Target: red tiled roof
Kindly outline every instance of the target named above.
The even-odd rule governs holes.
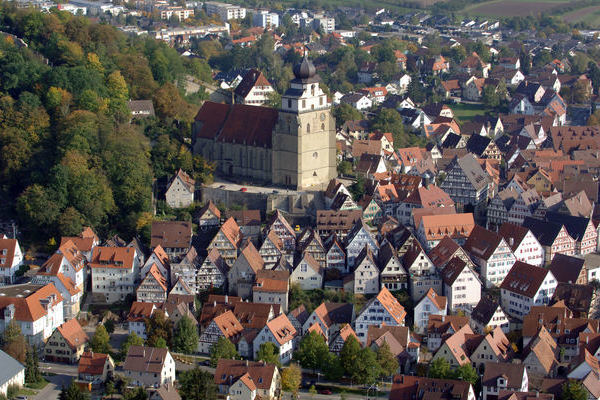
[[[81,346],[85,345],[89,339],[87,335],[75,317],[65,322],[56,328],[61,335],[72,349],[76,349]]]

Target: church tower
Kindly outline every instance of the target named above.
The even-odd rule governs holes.
[[[299,190],[307,189],[312,187],[324,190],[330,180],[337,176],[336,165],[335,121],[331,111],[331,104],[327,102],[327,97],[319,85],[320,79],[311,61],[304,57],[301,63],[295,66],[293,71],[296,78],[291,81],[290,88],[283,94],[281,107],[279,111],[278,121],[273,134],[273,183],[293,187]]]

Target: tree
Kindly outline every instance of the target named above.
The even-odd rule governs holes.
[[[279,358],[279,349],[274,343],[270,342],[266,342],[261,344],[257,353],[256,359],[267,363],[274,364],[281,368],[281,364]]]
[[[399,365],[397,358],[393,355],[387,342],[384,342],[377,350],[376,354],[377,356],[377,361],[381,369],[381,377],[388,377],[393,375],[398,371]]]
[[[149,396],[148,393],[144,387],[138,387],[138,388],[125,391],[123,399],[126,400],[147,400]]]
[[[479,380],[479,376],[476,371],[471,364],[466,364],[459,367],[455,370],[453,374],[455,379],[464,381],[468,382],[475,388]]]
[[[71,381],[70,385],[65,388],[63,387],[59,395],[59,400],[88,400],[89,396],[81,390],[75,381]]]
[[[36,353],[35,349],[28,349],[26,356],[25,382],[28,384],[35,384],[41,381],[42,377],[41,371],[40,371]]]
[[[580,382],[574,380],[570,380],[563,385],[560,400],[587,400],[587,395],[586,391]]]
[[[352,163],[346,160],[342,160],[337,166],[337,170],[340,175],[347,175],[351,173],[352,173]]]
[[[352,380],[360,384],[373,384],[381,374],[380,366],[377,361],[377,355],[371,348],[367,347],[361,349],[358,355],[356,364],[351,373]]]
[[[291,363],[288,367],[283,369],[281,376],[282,390],[290,392],[296,397],[301,384],[302,377],[302,373],[300,367],[296,364]]]
[[[9,322],[2,336],[2,344],[3,342],[2,350],[15,359],[22,363],[25,363],[27,355],[27,343],[25,338],[21,332],[21,329],[14,319]]]
[[[323,361],[329,350],[323,336],[315,331],[311,331],[309,334],[304,336],[300,342],[296,351],[294,354],[294,359],[298,360],[299,364],[304,368],[315,370],[321,369]]]
[[[131,345],[142,346],[144,345],[144,340],[140,337],[134,332],[131,332],[121,346],[120,352],[123,359],[125,358]]]
[[[212,367],[216,367],[219,359],[235,359],[240,357],[234,345],[227,337],[221,336],[217,341],[210,349],[210,362]]]
[[[198,332],[196,327],[191,319],[187,316],[183,316],[179,321],[176,326],[174,337],[174,347],[175,351],[183,353],[190,354],[194,352],[197,346],[198,340]]]
[[[596,110],[589,118],[587,122],[587,125],[590,126],[600,125],[600,110]]]
[[[363,176],[359,175],[356,180],[356,181],[351,184],[349,188],[350,193],[351,193],[354,200],[354,201],[358,201],[362,198],[366,191],[365,186],[365,180]]]
[[[431,378],[446,379],[451,376],[450,364],[446,359],[442,358],[438,358],[433,360],[430,364],[427,376]]]
[[[491,85],[488,85],[484,87],[482,96],[482,100],[485,106],[489,108],[497,108],[500,103],[500,97],[496,91],[495,87]]]
[[[179,378],[179,385],[180,387],[179,392],[184,400],[215,400],[217,397],[217,389],[215,384],[213,375],[196,367],[194,369],[182,372]]]
[[[99,324],[96,329],[94,335],[90,341],[89,345],[91,350],[95,352],[107,354],[110,352],[110,342],[109,344],[110,339],[109,335],[105,327]]]
[[[335,118],[336,124],[337,127],[341,127],[344,123],[348,121],[359,120],[363,119],[363,115],[361,114],[359,110],[355,109],[352,105],[346,103],[342,103],[333,108],[333,114]]]
[[[323,363],[322,370],[324,374],[326,379],[332,381],[339,381],[343,376],[345,371],[342,365],[340,357],[333,353],[328,353]]]
[[[167,347],[171,342],[172,331],[171,322],[166,316],[164,312],[160,310],[158,310],[152,314],[151,317],[146,319],[147,338],[146,342],[148,346],[155,347]]]
[[[346,374],[351,375],[355,368],[356,364],[358,361],[359,355],[361,348],[360,344],[354,335],[350,335],[345,342],[340,352],[340,356],[341,364]]]

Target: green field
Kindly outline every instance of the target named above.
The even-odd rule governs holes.
[[[456,119],[459,121],[463,122],[472,120],[475,116],[484,115],[491,110],[480,104],[472,104],[459,103],[455,104],[447,104],[452,110]]]
[[[569,23],[579,23],[581,22],[589,24],[592,27],[600,27],[600,6],[590,6],[566,13],[562,16],[565,21]]]

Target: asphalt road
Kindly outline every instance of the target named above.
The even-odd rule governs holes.
[[[68,386],[74,377],[74,376],[60,374],[46,377],[49,382],[45,387],[34,396],[33,395],[32,400],[58,400],[61,391],[63,386]]]

